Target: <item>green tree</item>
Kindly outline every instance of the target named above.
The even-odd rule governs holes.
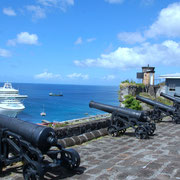
[[[126,101],[122,102],[125,106],[127,108],[133,109],[136,110],[142,110],[142,106],[141,106],[139,101],[134,98],[135,97],[131,95],[127,95],[125,96],[125,100]]]

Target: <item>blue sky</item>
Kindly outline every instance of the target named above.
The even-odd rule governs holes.
[[[76,84],[113,85],[119,85],[122,80],[129,79],[136,80],[136,71],[141,71],[141,67],[149,64],[156,67],[156,77],[166,74],[179,73],[180,63],[180,44],[179,40],[180,34],[180,2],[171,0],[73,0],[31,0],[27,1],[17,0],[0,0],[0,82],[8,81],[13,82],[42,83]]]

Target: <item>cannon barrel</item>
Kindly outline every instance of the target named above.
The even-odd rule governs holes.
[[[174,93],[174,96],[180,98],[180,94],[176,93]]]
[[[33,145],[38,148],[43,152],[47,151],[54,143],[56,143],[55,133],[53,129],[52,128],[39,125],[25,121],[16,118],[12,118],[2,115],[0,115],[0,126],[1,130],[3,128],[8,130],[19,135],[25,140],[29,142]]]
[[[160,96],[162,96],[176,103],[180,104],[180,99],[178,99],[170,95],[166,94],[162,92],[161,91]]]
[[[126,108],[119,107],[117,106],[113,106],[105,104],[100,103],[92,101],[89,103],[89,107],[92,108],[98,109],[103,111],[106,112],[110,113],[117,112],[122,113],[129,116],[133,118],[136,118],[140,120],[144,120],[145,116],[144,117],[144,113],[143,111],[139,111]]]
[[[137,94],[136,99],[141,101],[152,106],[155,106],[165,111],[170,111],[168,112],[174,113],[176,110],[177,109],[171,106],[165,105],[165,104],[149,99],[138,95]]]

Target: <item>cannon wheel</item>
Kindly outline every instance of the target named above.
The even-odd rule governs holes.
[[[158,111],[153,111],[150,115],[150,119],[154,120],[154,123],[158,123],[161,122],[163,117],[162,116],[160,112]]]
[[[180,124],[180,122],[179,118],[175,117],[172,117],[172,121],[176,123],[176,124]]]
[[[118,130],[118,135],[122,135],[125,134],[126,130],[127,129],[123,129],[119,131]]]
[[[124,127],[125,127],[125,126],[124,122],[120,121],[117,121],[116,123],[117,131],[118,131],[118,135],[122,135],[126,132],[126,128],[122,129]],[[121,129],[122,130],[119,130],[117,129]]]
[[[62,165],[66,168],[70,170],[72,170],[79,167],[80,163],[80,158],[79,154],[76,150],[72,149],[67,149],[61,152],[63,153],[61,155],[62,159]]]
[[[148,134],[151,135],[153,135],[155,130],[156,130],[156,126],[155,123],[149,123],[150,131]]]
[[[138,139],[146,139],[148,137],[147,130],[143,127],[137,127],[135,130],[135,134]]]
[[[147,122],[146,127],[148,131],[148,135],[153,135],[155,130],[156,130],[156,126],[155,123],[148,123]]]
[[[26,163],[23,168],[23,172],[24,180],[42,180],[44,179],[42,173],[41,169],[39,165],[39,164],[34,162],[33,164],[29,163]]]
[[[109,126],[107,130],[109,135],[111,135],[113,137],[117,137],[118,136],[118,132],[116,127],[112,125],[113,126]]]

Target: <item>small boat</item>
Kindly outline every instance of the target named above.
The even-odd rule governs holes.
[[[46,113],[45,112],[41,112],[40,115],[42,116],[46,116]]]
[[[44,104],[43,106],[43,112],[40,113],[41,116],[46,116],[46,114],[44,110]]]
[[[49,96],[63,96],[63,94],[61,93],[59,94],[49,93]]]

